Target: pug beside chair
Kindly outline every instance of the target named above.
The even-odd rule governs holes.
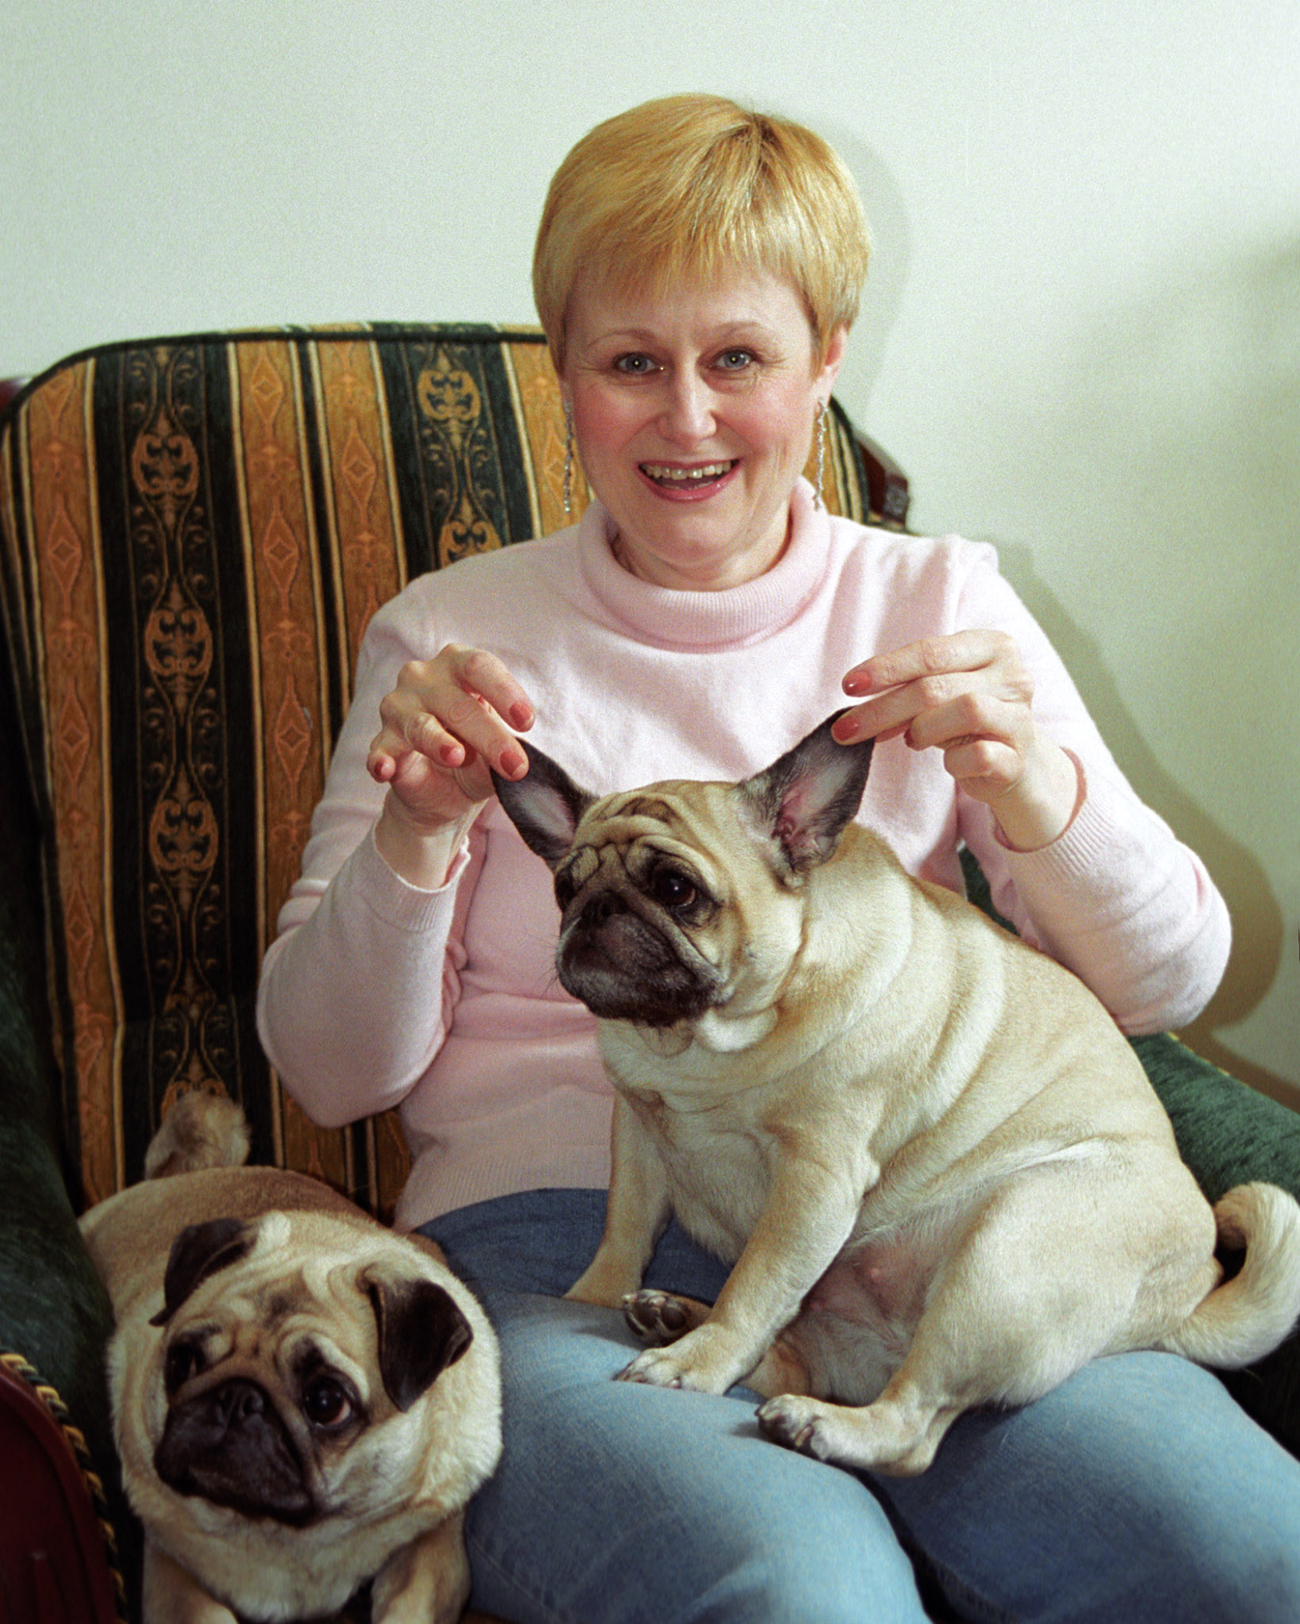
[[[111,1440],[103,1360],[112,1314],[77,1227],[76,1215],[141,1177],[146,1144],[176,1098],[197,1088],[238,1099],[251,1123],[253,1162],[310,1173],[386,1218],[407,1170],[400,1128],[391,1113],[337,1132],[316,1129],[284,1094],[258,1048],[252,1019],[258,964],[297,866],[367,618],[412,575],[562,524],[563,414],[539,332],[445,325],[247,332],[103,346],[60,363],[0,405],[0,868],[0,1617],[7,1624],[136,1624],[141,1533],[124,1500]],[[1172,1116],[1182,1152],[1212,1201],[1232,1184],[1259,1177],[1300,1193],[1300,1117],[1211,1068],[1167,1036],[1135,1045]],[[906,523],[907,481],[835,411],[825,484],[831,508],[898,527]],[[1290,1448],[1300,1453],[1300,1361],[1294,1341],[1231,1383],[1238,1398]]]

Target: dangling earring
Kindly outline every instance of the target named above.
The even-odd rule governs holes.
[[[572,485],[574,454],[574,443],[572,409],[567,399],[564,403],[565,427],[566,434],[563,470],[562,497],[564,515],[567,523],[572,520]]]
[[[823,492],[826,444],[826,428],[827,410],[825,401],[818,400],[816,411],[816,464],[814,494],[815,507],[820,510],[824,507]]]

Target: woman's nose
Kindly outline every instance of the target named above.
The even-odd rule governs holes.
[[[685,445],[692,445],[711,436],[715,427],[711,392],[705,381],[695,374],[684,369],[670,379],[661,417],[661,431],[668,440]]]

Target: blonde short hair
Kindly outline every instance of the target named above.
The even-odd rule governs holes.
[[[801,124],[745,110],[722,97],[694,93],[650,101],[601,123],[574,145],[551,181],[540,224],[533,261],[534,297],[557,369],[564,370],[566,313],[581,270],[593,268],[619,291],[646,290],[660,296],[681,281],[709,279],[732,265],[789,277],[805,299],[819,364],[835,329],[856,317],[870,246],[861,199],[851,174],[827,143]]]

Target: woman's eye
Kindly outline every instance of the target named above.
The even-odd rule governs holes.
[[[649,374],[655,370],[655,363],[651,358],[643,354],[635,353],[619,356],[614,363],[614,369],[624,375],[637,376]]]
[[[337,1429],[350,1419],[353,1411],[351,1397],[341,1383],[331,1378],[324,1377],[311,1382],[304,1392],[302,1407],[307,1418],[314,1426],[328,1430]]]
[[[744,370],[754,362],[755,358],[752,352],[744,349],[733,349],[723,352],[718,358],[717,363],[722,371],[733,372]]]

